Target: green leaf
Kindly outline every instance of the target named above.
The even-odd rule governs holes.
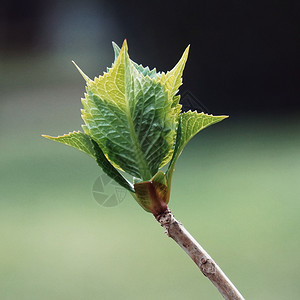
[[[175,165],[177,160],[181,153],[183,148],[182,148],[180,152],[179,148],[181,144],[182,136],[182,122],[180,117],[178,123],[176,140],[174,149],[171,160],[170,161],[166,174],[167,180],[167,184],[169,188],[171,185],[172,173],[173,175]]]
[[[166,87],[167,92],[168,90],[169,98],[172,99],[174,103],[177,103],[179,99],[175,97],[174,97],[177,93],[179,88],[182,84],[182,77],[185,66],[188,56],[190,46],[188,46],[185,50],[182,56],[179,61],[172,70],[165,73],[163,72],[156,80]]]
[[[181,106],[179,103],[180,99],[180,95],[176,95],[180,86],[182,85],[182,77],[185,66],[188,56],[190,45],[185,50],[182,56],[179,61],[172,70],[165,73],[161,73],[158,77],[157,75],[156,81],[161,83],[164,86],[168,93],[168,97],[171,102],[174,109],[177,120],[179,119],[179,115],[181,111]],[[167,164],[173,156],[174,148],[171,148],[168,154],[162,162],[160,168]]]
[[[176,162],[182,151],[191,138],[197,134],[200,131],[206,128],[211,125],[219,122],[223,120],[229,116],[216,116],[210,115],[203,113],[189,111],[184,113],[180,114],[180,118],[177,131],[177,135],[175,147],[174,152],[167,171],[167,175],[168,187],[170,188],[171,179],[174,169]]]
[[[151,70],[150,69],[147,65],[147,67],[143,67],[143,65],[135,63],[135,62],[131,60],[132,63],[139,73],[143,74],[144,76],[148,76],[151,78],[155,78],[161,74],[159,73],[157,73],[156,68],[155,68]],[[115,63],[119,55],[121,49],[120,48],[115,42],[112,42],[115,55]]]
[[[180,95],[176,95],[180,86],[182,85],[182,77],[185,66],[188,57],[189,49],[189,45],[185,50],[182,56],[179,61],[172,70],[165,73],[161,73],[156,79],[156,81],[161,83],[164,86],[168,93],[168,99],[172,102],[172,106],[175,110],[175,114],[178,120],[179,119],[179,115],[181,111],[181,106],[179,103],[180,99]],[[165,158],[163,162],[161,163],[160,167],[162,167],[169,162],[173,155],[174,148],[171,148],[168,154]]]
[[[200,131],[206,128],[211,125],[219,122],[229,117],[223,115],[219,116],[215,116],[203,113],[199,113],[195,111],[189,111],[184,113],[183,112],[180,116],[181,120],[181,126],[182,134],[180,143],[179,148],[183,149],[184,147],[191,138]]]
[[[69,133],[62,136],[54,137],[46,135],[41,135],[44,137],[51,140],[56,141],[75,148],[85,153],[94,158],[95,158],[95,153],[91,138],[87,135],[79,131],[74,131]]]
[[[92,139],[96,141],[104,153],[113,165],[136,177],[148,180],[157,172],[162,163],[173,147],[176,132],[177,122],[176,110],[172,105],[167,93],[162,85],[149,77],[139,73],[129,58],[127,51],[127,45],[125,41],[115,63],[109,71],[93,81],[89,80],[87,84],[87,92],[82,100],[83,105],[82,116],[85,123],[84,130]]]
[[[123,187],[130,191],[134,193],[134,188],[132,184],[118,172],[108,160],[99,146],[96,142],[92,140],[92,143],[94,148],[97,164],[102,168],[104,172],[118,183]]]

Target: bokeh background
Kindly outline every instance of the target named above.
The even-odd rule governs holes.
[[[175,173],[170,206],[175,215],[215,259],[247,299],[298,299],[300,292],[299,256],[300,160],[299,84],[296,75],[299,68],[299,34],[299,2],[295,1],[135,1],[42,1],[32,0],[24,1],[2,1],[0,13],[0,288],[0,300],[65,299],[222,299],[217,291],[179,247],[167,237],[151,215],[144,212],[128,195],[120,205],[110,208],[100,206],[92,196],[93,183],[102,173],[93,160],[77,151],[41,138],[42,133],[57,135],[80,129],[80,98],[84,91],[84,82],[71,63],[74,59],[90,77],[101,74],[113,61],[112,40],[120,44],[127,37],[131,59],[165,71],[172,68],[187,45],[192,44],[181,93],[190,92],[208,113],[229,114],[230,118],[205,130],[191,141],[179,160]]]

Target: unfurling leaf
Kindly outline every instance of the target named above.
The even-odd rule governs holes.
[[[177,93],[182,83],[182,77],[189,51],[189,46],[187,47],[179,61],[171,71],[166,72],[158,72],[135,62],[129,58],[126,39],[120,49],[114,42],[115,60],[110,68],[101,76],[91,79],[74,63],[76,67],[86,82],[86,92],[82,101],[82,118],[85,124],[81,126],[85,132],[72,132],[66,135],[56,137],[44,136],[49,139],[66,144],[86,153],[95,159],[104,172],[129,191],[138,203],[147,211],[152,213],[156,216],[166,210],[169,201],[172,176],[175,164],[180,154],[187,143],[196,133],[210,125],[223,120],[227,116],[215,116],[189,111],[181,114],[180,97]],[[133,184],[126,179],[119,170],[123,171],[133,176]],[[169,162],[166,174],[159,170]]]
[[[104,75],[87,82],[87,92],[82,100],[83,105],[82,116],[85,123],[84,131],[96,141],[106,156],[115,166],[136,177],[148,180],[157,172],[160,166],[172,149],[175,137],[178,117],[164,87],[153,79],[138,72],[129,58],[127,51],[127,45],[125,41],[121,50],[112,68]]]

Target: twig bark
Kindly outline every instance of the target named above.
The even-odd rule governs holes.
[[[211,257],[208,254],[190,234],[184,227],[181,223],[176,220],[173,215],[169,209],[161,214],[156,216],[157,221],[164,227],[168,236],[175,240],[178,245],[189,255],[199,268],[204,275],[214,284],[225,299],[230,300],[245,300],[237,289]]]

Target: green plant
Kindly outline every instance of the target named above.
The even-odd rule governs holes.
[[[165,229],[170,236],[192,257],[202,271],[219,289],[226,299],[243,299],[231,297],[222,285],[230,283],[231,292],[236,296],[242,297],[228,279],[224,280],[217,265],[183,227],[173,216],[168,208],[172,179],[177,159],[188,142],[193,136],[203,129],[228,117],[226,116],[216,116],[190,111],[181,113],[180,96],[176,94],[182,83],[182,75],[188,55],[189,46],[184,52],[180,60],[172,70],[166,73],[144,67],[134,62],[129,57],[126,39],[121,49],[114,43],[115,60],[111,68],[103,75],[92,80],[76,66],[86,82],[86,92],[83,100],[82,118],[84,121],[83,132],[71,132],[59,137],[43,136],[49,139],[66,144],[84,152],[95,159],[104,172],[129,191],[133,197],[145,211],[152,213]],[[132,182],[128,181],[120,172],[125,172],[133,176]],[[168,164],[165,173],[160,169]]]

